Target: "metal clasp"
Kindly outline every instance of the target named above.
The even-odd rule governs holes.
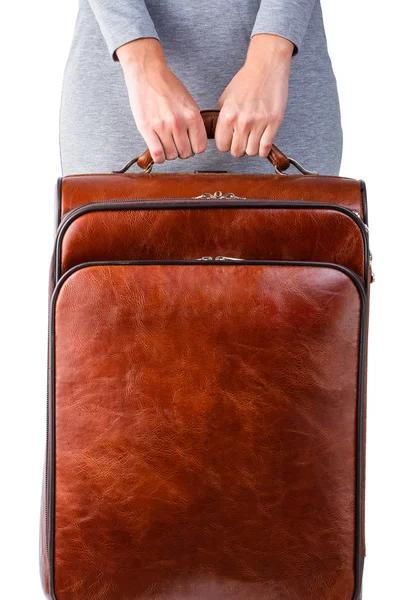
[[[241,197],[237,196],[233,193],[227,193],[225,194],[221,191],[217,191],[213,193],[204,193],[198,196],[194,197],[194,199],[228,199],[226,200],[233,199],[242,199],[242,200],[246,199],[245,197]]]

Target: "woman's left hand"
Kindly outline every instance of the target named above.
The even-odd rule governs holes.
[[[245,155],[267,157],[276,134],[283,120],[287,102],[291,60],[293,52],[293,44],[285,38],[270,34],[257,34],[251,39],[245,64],[235,76],[222,94],[218,102],[220,112],[215,133],[215,142],[218,149],[223,152],[231,151],[232,155],[238,158]]]

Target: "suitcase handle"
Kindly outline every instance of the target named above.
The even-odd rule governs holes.
[[[267,158],[274,167],[277,174],[285,175],[285,171],[289,168],[292,163],[301,173],[308,175],[319,175],[316,172],[307,170],[295,160],[287,156],[282,152],[273,144],[271,149]],[[130,160],[122,169],[111,172],[115,174],[125,173],[135,163],[148,174],[151,171],[154,164],[150,151],[147,148],[141,155]],[[219,114],[219,110],[201,110],[201,115],[203,119],[208,139],[214,139],[216,126]]]

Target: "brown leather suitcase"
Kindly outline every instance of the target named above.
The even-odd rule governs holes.
[[[214,173],[152,174],[149,152],[135,160],[146,173],[68,176],[58,184],[58,224],[51,274],[49,353],[48,441],[42,517],[41,568],[45,594],[54,600],[359,600],[364,558],[364,475],[367,328],[371,274],[365,184],[346,178],[284,173],[293,161],[274,148],[269,157],[276,169],[276,175]],[[209,137],[213,137],[217,112],[203,111]]]

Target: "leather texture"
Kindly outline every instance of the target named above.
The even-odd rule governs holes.
[[[350,277],[332,268],[313,267],[214,265],[177,266],[96,266],[84,268],[69,276],[60,290],[55,307],[56,438],[55,503],[55,588],[57,600],[184,600],[227,599],[266,600],[351,600],[353,595],[356,411],[360,310],[360,295]]]
[[[325,176],[281,175],[258,175],[223,173],[218,174],[204,173],[191,174],[170,173],[132,173],[120,175],[110,174],[69,176],[64,178],[60,187],[60,217],[64,216],[73,209],[87,203],[109,200],[124,199],[191,198],[202,194],[220,191],[251,199],[264,199],[288,201],[293,200],[300,201],[321,202],[340,205],[357,211],[364,216],[360,182],[352,179]]]
[[[50,319],[48,437],[41,517],[41,576],[46,597],[56,600],[361,600],[360,584],[365,547],[364,514],[366,336],[370,281],[368,234],[359,221],[340,207],[358,212],[366,221],[365,184],[347,178],[294,175],[160,174],[154,173],[70,176],[60,180],[57,190],[58,229],[50,273]],[[272,264],[219,263],[167,264],[219,255],[250,260],[276,261]],[[195,197],[219,191],[242,198],[228,199]],[[167,261],[163,264],[115,264],[120,261]],[[215,114],[205,116],[209,135],[215,127]]]
[[[359,227],[350,216],[331,210],[229,208],[185,209],[179,210],[105,210],[80,216],[67,229],[63,237],[61,251],[62,273],[81,263],[100,260],[191,260],[206,256],[224,255],[252,260],[290,260],[332,262],[348,267],[361,277],[365,275],[365,258],[363,237]]]

